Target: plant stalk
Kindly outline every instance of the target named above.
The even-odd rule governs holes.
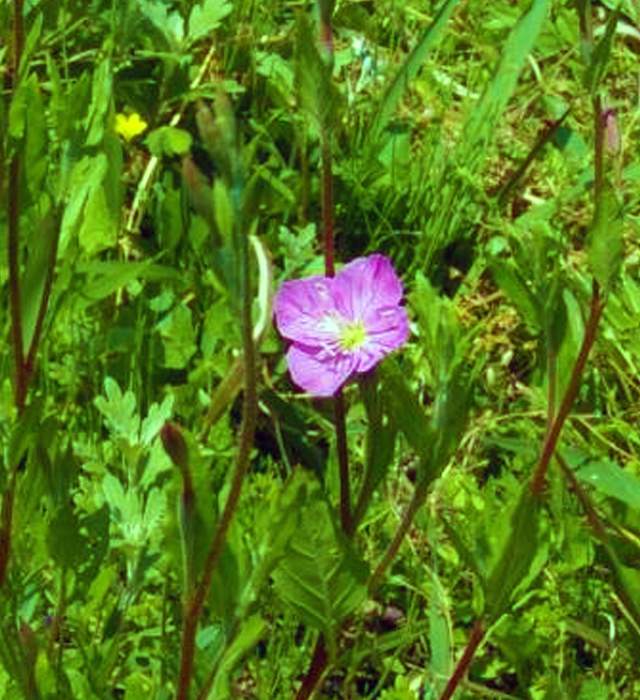
[[[377,589],[380,584],[385,573],[396,557],[404,539],[410,528],[414,518],[417,512],[423,503],[430,483],[427,479],[423,479],[417,485],[411,500],[403,516],[400,524],[389,547],[371,577],[368,583],[369,595],[374,596]]]
[[[595,340],[597,330],[604,308],[604,304],[598,283],[594,280],[589,318],[580,350],[561,404],[556,415],[551,428],[548,432],[542,451],[541,456],[533,476],[530,487],[533,494],[540,494],[544,488],[546,481],[546,476],[549,463],[554,452],[564,423],[569,414],[575,400],[579,387],[579,383]]]
[[[241,308],[241,327],[244,373],[244,394],[238,454],[226,503],[209,551],[202,576],[193,593],[188,595],[181,639],[181,652],[179,682],[175,700],[188,700],[195,659],[195,640],[199,619],[209,592],[213,575],[224,548],[228,531],[239,502],[244,478],[249,466],[257,419],[257,381],[255,349],[253,334],[251,285],[249,255],[249,238],[241,226],[241,188],[239,171],[234,174],[234,206],[236,213],[234,236],[239,262],[238,266]]]
[[[467,673],[477,650],[484,638],[486,632],[483,620],[479,617],[474,623],[469,639],[463,653],[458,662],[455,669],[439,699],[440,700],[450,700],[459,684],[463,679]]]

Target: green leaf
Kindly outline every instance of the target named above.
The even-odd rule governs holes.
[[[108,248],[116,247],[119,222],[117,213],[112,210],[108,204],[105,189],[102,185],[90,191],[85,205],[83,217],[78,237],[81,248],[88,256],[92,256]]]
[[[266,634],[268,627],[267,622],[259,616],[255,615],[243,621],[238,635],[226,649],[214,682],[210,692],[207,696],[209,700],[225,700],[234,696],[231,675],[243,657],[253,650],[262,637]]]
[[[26,171],[26,181],[32,202],[39,202],[42,196],[43,184],[49,161],[45,154],[47,143],[45,116],[45,109],[36,74],[33,74],[26,83],[26,110],[25,119],[26,133],[25,156],[24,163]]]
[[[378,370],[382,381],[381,389],[389,414],[398,428],[405,436],[411,448],[417,455],[425,468],[431,463],[433,450],[434,436],[423,407],[407,383],[406,377],[394,361],[390,359],[380,365]]]
[[[610,14],[606,27],[604,35],[597,44],[591,58],[586,75],[586,81],[587,87],[591,94],[595,95],[605,76],[611,53],[613,43],[620,16],[620,6],[615,11]]]
[[[365,473],[355,515],[356,524],[362,520],[371,497],[385,477],[393,459],[398,429],[397,424],[383,411],[383,402],[379,387],[377,375],[363,377],[361,384],[362,395],[367,417],[367,429],[365,445],[365,457],[364,461]]]
[[[170,11],[165,3],[159,1],[143,0],[138,0],[138,4],[144,15],[162,35],[165,39],[169,47],[175,50],[179,47],[183,40],[184,36],[184,21],[177,11]]]
[[[162,337],[165,355],[164,360],[164,365],[169,368],[178,369],[184,369],[197,350],[195,331],[193,327],[191,310],[184,304],[179,304],[166,316],[160,321],[156,327]]]
[[[514,305],[530,329],[536,332],[540,332],[542,324],[542,312],[539,301],[533,291],[522,278],[518,271],[510,264],[503,260],[490,261],[489,268],[495,281],[503,290],[507,296]]]
[[[105,130],[105,125],[112,110],[113,78],[111,64],[107,57],[102,57],[94,74],[93,78],[91,103],[87,117],[87,146],[93,146],[97,145],[102,141]]]
[[[150,132],[146,140],[146,142],[153,156],[158,157],[180,155],[185,155],[189,153],[192,143],[192,138],[188,131],[174,127],[168,126],[164,126]]]
[[[86,264],[79,263],[76,269],[77,273],[86,276],[85,282],[82,291],[84,297],[92,302],[99,301],[110,296],[133,281],[140,279],[154,281],[180,280],[180,274],[175,270],[167,266],[155,265],[149,262],[143,262],[135,263],[131,262],[123,263],[112,261],[94,261]]]
[[[332,80],[332,66],[320,55],[315,30],[302,13],[299,15],[298,30],[296,74],[296,82],[302,106],[308,115],[312,117],[315,128],[319,130],[330,127],[334,114],[335,93]]]
[[[339,529],[329,505],[318,487],[310,494],[299,515],[298,528],[287,544],[283,558],[273,574],[276,589],[281,598],[294,610],[305,623],[324,633],[330,650],[335,650],[335,638],[341,622],[366,599],[367,567]]]
[[[52,274],[56,263],[57,239],[57,229],[60,219],[51,213],[40,225],[34,245],[29,246],[22,288],[23,292],[22,320],[24,349],[25,355],[29,352],[34,335],[36,322],[43,300],[43,294],[48,275]]]
[[[620,276],[623,260],[623,252],[622,219],[620,207],[611,188],[605,187],[600,200],[596,205],[596,211],[592,227],[587,240],[589,266],[593,275],[604,290],[608,291]]]
[[[102,396],[95,397],[94,402],[99,411],[104,415],[107,427],[114,436],[123,438],[131,445],[136,445],[138,442],[140,426],[140,419],[137,412],[136,398],[131,390],[123,394],[117,382],[113,378],[106,376],[104,383],[106,398]]]
[[[599,492],[606,496],[613,498],[627,505],[634,510],[640,511],[640,478],[614,463],[610,462],[599,461],[589,463],[575,472],[578,479],[591,485]]]
[[[540,497],[531,493],[529,486],[526,482],[512,516],[510,530],[498,558],[489,575],[486,585],[486,606],[489,619],[494,622],[507,612],[510,604],[517,595],[521,595],[539,572],[546,559],[546,548],[539,539],[542,521],[543,503]]]
[[[376,144],[380,134],[387,126],[402,98],[424,64],[428,53],[436,44],[439,39],[459,0],[447,0],[443,5],[434,20],[413,49],[398,72],[387,90],[380,103],[368,133],[368,143],[372,145]]]
[[[93,191],[100,187],[108,170],[108,159],[104,153],[100,153],[94,157],[86,156],[74,164],[69,180],[68,185],[64,188],[67,199],[61,226],[60,241],[60,255],[63,255],[81,220],[81,216],[88,198]]]
[[[214,181],[213,190],[213,209],[216,227],[222,241],[228,243],[232,240],[234,220],[232,202],[227,188],[222,178],[218,178]]]
[[[195,41],[212,33],[218,27],[220,23],[232,10],[232,4],[224,0],[204,0],[203,4],[198,4],[194,5],[189,16],[188,29],[188,37],[189,41]]]
[[[492,136],[505,109],[515,89],[520,73],[533,49],[544,22],[547,12],[547,0],[534,0],[529,11],[520,18],[501,51],[501,60],[493,77],[471,114],[465,129],[467,143],[473,144],[486,140]]]

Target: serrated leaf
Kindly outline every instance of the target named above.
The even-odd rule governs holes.
[[[124,438],[131,445],[137,445],[141,420],[137,414],[137,409],[135,395],[130,390],[123,394],[117,382],[109,376],[105,378],[105,390],[106,398],[102,396],[96,397],[94,401],[95,405],[105,418],[107,427],[115,436]]]
[[[286,546],[283,557],[273,574],[276,590],[281,597],[305,623],[323,632],[330,648],[335,648],[335,637],[341,622],[366,599],[366,589],[367,567],[338,528],[328,503],[317,488],[301,510],[297,530]]]
[[[188,37],[190,41],[195,41],[212,33],[218,27],[220,23],[232,10],[232,4],[224,0],[205,0],[200,4],[194,5],[189,16],[188,29]]]

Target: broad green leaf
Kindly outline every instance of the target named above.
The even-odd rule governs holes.
[[[216,226],[221,240],[228,243],[232,240],[233,232],[234,220],[232,203],[230,197],[229,192],[222,178],[218,178],[214,181],[213,190],[213,209]]]
[[[108,169],[108,159],[104,153],[100,153],[93,157],[85,156],[73,165],[68,184],[65,188],[65,193],[67,199],[61,226],[60,241],[60,255],[63,256],[67,247],[81,222],[81,216],[88,198],[93,191],[101,186]]]
[[[80,246],[87,256],[92,256],[106,249],[115,247],[117,243],[118,227],[119,223],[117,211],[111,210],[108,203],[104,186],[99,186],[89,193],[84,209],[83,217],[78,236]]]
[[[546,548],[540,538],[542,522],[543,502],[541,498],[531,493],[529,485],[525,483],[519,500],[512,515],[509,534],[504,540],[502,549],[489,575],[486,585],[486,603],[487,615],[493,623],[508,611],[510,604],[516,596],[522,594],[533,579],[539,572],[546,559]]]
[[[365,473],[354,517],[357,526],[364,516],[371,497],[385,477],[393,459],[398,429],[397,424],[385,414],[376,374],[361,379],[361,388],[363,400],[367,416],[367,428],[365,446]]]
[[[276,590],[281,598],[296,612],[305,623],[325,634],[330,649],[335,650],[335,638],[341,622],[366,599],[366,589],[367,567],[340,530],[324,496],[317,489],[309,494],[309,498],[300,511],[297,531],[293,535],[286,546],[283,557],[273,574]]]
[[[431,572],[432,583],[429,607],[429,642],[431,653],[429,664],[431,672],[438,678],[448,678],[453,670],[453,625],[450,614],[449,605],[443,582],[435,571]]]
[[[640,478],[615,463],[603,461],[589,463],[575,472],[578,479],[591,485],[599,492],[606,496],[619,500],[635,510],[640,511]]]
[[[125,691],[124,696],[124,700],[138,700],[142,698],[149,698],[155,695],[155,685],[148,674],[138,671],[128,675],[124,683]]]
[[[24,74],[35,50],[38,46],[42,32],[43,22],[43,15],[40,11],[36,16],[33,22],[25,40],[20,62],[20,75]]]
[[[226,0],[203,0],[202,4],[195,4],[192,9],[189,17],[188,28],[188,37],[189,41],[196,41],[201,38],[210,35],[218,27],[220,23],[232,10],[232,5]]]
[[[441,36],[459,0],[447,0],[442,6],[433,22],[424,33],[405,61],[387,90],[380,103],[373,120],[371,127],[367,132],[368,144],[375,145],[381,132],[386,128],[404,94],[411,84],[424,64],[428,52],[434,47]]]
[[[14,468],[22,461],[35,439],[41,432],[44,405],[41,398],[31,402],[15,424],[11,433],[5,455],[5,460],[9,467]]]

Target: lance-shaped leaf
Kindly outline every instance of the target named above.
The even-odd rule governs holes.
[[[593,225],[587,240],[589,265],[593,275],[604,290],[608,290],[619,276],[622,267],[623,255],[622,220],[619,205],[611,188],[605,188],[597,205]]]
[[[486,608],[489,619],[495,621],[508,611],[510,604],[517,595],[522,593],[539,572],[546,559],[546,546],[540,539],[542,520],[543,502],[540,496],[532,493],[526,483],[511,518],[510,531],[506,537],[498,558],[489,575],[486,587]]]

